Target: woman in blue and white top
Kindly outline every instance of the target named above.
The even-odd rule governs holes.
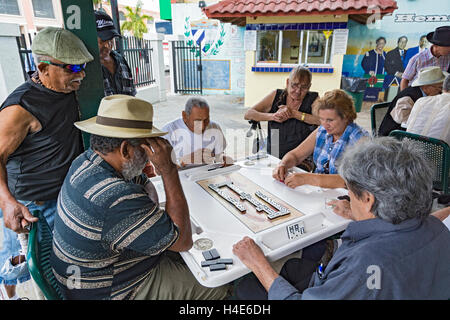
[[[324,96],[316,101],[313,106],[313,113],[319,117],[321,125],[314,131],[297,147],[285,155],[277,167],[273,172],[273,177],[292,188],[306,184],[327,188],[341,188],[345,187],[344,181],[338,174],[336,167],[336,162],[347,146],[352,145],[361,138],[370,134],[354,122],[357,116],[352,98],[342,90],[337,89],[325,93]],[[289,174],[288,169],[292,168],[300,163],[312,153],[313,159],[316,166],[314,173],[293,173]]]

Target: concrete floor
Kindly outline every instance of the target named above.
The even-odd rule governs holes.
[[[244,119],[244,115],[247,109],[243,106],[244,98],[240,96],[226,95],[209,95],[203,97],[207,100],[210,106],[210,115],[212,120],[219,123],[226,137],[228,145],[226,153],[235,159],[241,159],[251,154],[251,149],[253,138],[246,138],[246,133],[250,127],[249,123]],[[166,123],[181,116],[182,111],[185,103],[190,96],[186,95],[172,95],[168,94],[166,101],[160,102],[154,104],[154,125],[159,129]],[[356,120],[357,125],[358,124],[370,132],[370,108],[373,103],[369,102],[364,102]],[[31,282],[31,281],[18,285],[17,290],[19,296],[36,299]],[[267,127],[267,122],[261,125],[264,131]],[[0,227],[0,239],[3,239],[3,231]],[[3,244],[0,240],[0,251]]]

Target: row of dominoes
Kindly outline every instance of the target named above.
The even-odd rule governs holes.
[[[227,201],[231,203],[234,206],[241,212],[245,212],[246,210],[244,206],[241,203],[230,196],[229,196],[224,192],[222,191],[218,185],[211,184],[207,186],[215,191],[218,194]]]
[[[272,209],[266,205],[260,202],[255,199],[248,193],[244,192],[232,182],[225,182],[218,184],[209,184],[208,187],[215,191],[219,195],[238,209],[241,213],[245,213],[246,211],[245,207],[238,201],[225,193],[219,188],[226,186],[235,192],[239,195],[241,200],[245,200],[251,203],[256,208],[257,212],[265,211],[267,213],[267,217],[271,220],[285,215],[290,214],[290,210],[286,208],[258,190],[255,194],[260,198],[270,204],[274,206],[278,211]]]
[[[274,207],[279,211],[285,213],[290,213],[289,209],[283,206],[275,201],[271,198],[264,194],[260,191],[259,190],[255,192],[255,195],[268,203]]]

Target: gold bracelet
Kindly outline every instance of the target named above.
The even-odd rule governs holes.
[[[303,112],[302,111],[301,121],[304,121],[305,117],[305,113]]]

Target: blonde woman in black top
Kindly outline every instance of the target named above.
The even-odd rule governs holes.
[[[300,66],[296,66],[291,72],[286,82],[286,86],[285,90],[279,89],[273,91],[250,109],[246,113],[244,117],[246,120],[263,121],[268,121],[268,129],[267,152],[281,159],[285,154],[299,145],[309,134],[315,130],[320,123],[318,117],[312,114],[311,107],[314,101],[319,97],[318,93],[309,91],[311,86],[312,74],[306,67]],[[310,171],[311,168],[306,168]]]

